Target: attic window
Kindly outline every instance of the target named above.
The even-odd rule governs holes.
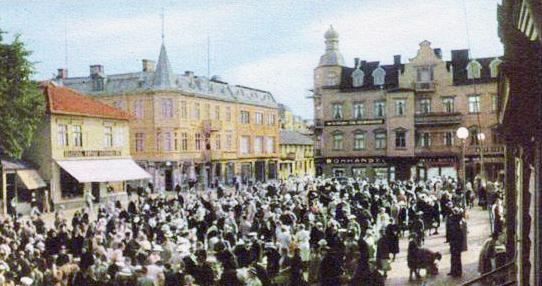
[[[358,67],[353,71],[351,76],[352,78],[352,83],[353,87],[361,87],[363,84],[364,76],[365,76],[363,71]]]
[[[496,58],[493,60],[492,60],[489,66],[490,66],[491,73],[491,77],[493,78],[497,77],[499,70],[499,68],[502,62],[500,59]]]
[[[478,61],[474,60],[472,60],[467,66],[467,75],[468,79],[473,79],[480,78],[481,76],[481,65]]]
[[[385,81],[385,75],[386,73],[384,69],[380,67],[379,67],[372,72],[372,73],[374,85],[384,85]]]

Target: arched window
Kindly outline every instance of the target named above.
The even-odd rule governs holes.
[[[492,78],[497,77],[500,65],[501,65],[502,61],[500,59],[496,58],[492,60],[489,66],[490,67],[491,75]]]
[[[352,86],[355,87],[361,87],[363,84],[365,73],[358,67],[353,71],[351,76],[352,78]]]
[[[372,72],[372,73],[374,85],[384,85],[385,81],[385,77],[386,73],[384,69],[380,67],[379,67]]]
[[[472,60],[467,66],[467,75],[468,79],[473,79],[480,78],[481,76],[481,65],[478,61],[474,60]]]

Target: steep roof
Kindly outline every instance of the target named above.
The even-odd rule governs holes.
[[[279,144],[284,145],[314,145],[314,143],[313,139],[300,133],[296,131],[286,130],[280,130],[279,136],[280,136]]]
[[[119,109],[107,105],[99,101],[91,99],[90,97],[83,95],[70,88],[56,84],[53,82],[49,81],[43,83],[39,86],[44,92],[46,103],[48,113],[54,114],[73,115],[94,117],[129,120],[130,119],[134,119],[135,117]]]

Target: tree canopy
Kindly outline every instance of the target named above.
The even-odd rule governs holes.
[[[20,159],[25,149],[29,147],[32,141],[32,138],[44,113],[44,100],[42,94],[35,83],[30,78],[34,72],[33,68],[34,64],[27,59],[32,53],[27,50],[24,44],[20,39],[20,35],[16,35],[12,43],[4,43],[3,36],[4,32],[0,29],[0,157],[16,159]]]

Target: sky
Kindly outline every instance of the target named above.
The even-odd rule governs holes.
[[[403,64],[416,55],[420,43],[425,40],[431,41],[433,48],[441,48],[445,60],[449,60],[453,49],[470,49],[471,58],[502,56],[503,49],[497,33],[497,0],[385,0],[327,1],[291,0],[139,1],[0,1],[0,30],[4,31],[4,43],[11,42],[15,34],[21,34],[20,38],[33,53],[29,58],[35,65],[33,79],[44,80],[54,78],[58,68],[68,68],[68,77],[89,76],[89,65],[103,64],[106,75],[141,71],[143,59],[158,60],[163,35],[172,69],[177,75],[191,70],[198,76],[220,76],[221,80],[234,85],[241,85],[271,92],[277,101],[290,107],[294,114],[308,119],[313,117],[313,104],[310,98],[313,84],[313,72],[325,51],[324,34],[331,25],[339,34],[339,50],[343,54],[346,66],[353,67],[355,58],[392,65],[394,55],[401,55]]]

